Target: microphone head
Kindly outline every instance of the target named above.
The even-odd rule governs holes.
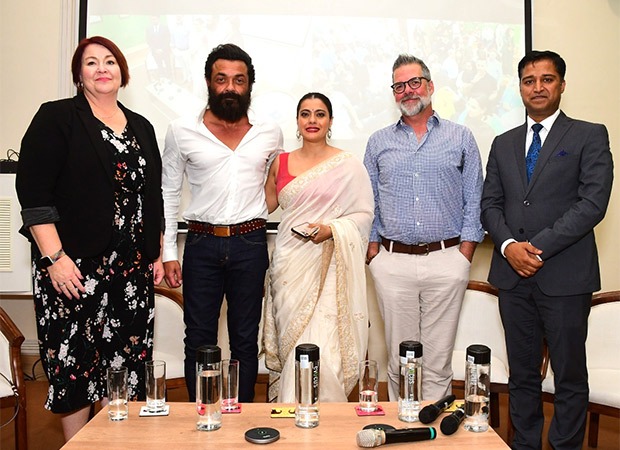
[[[375,429],[365,429],[358,432],[356,437],[357,445],[364,448],[371,448],[379,446],[385,443],[385,433],[383,430]]]
[[[445,435],[451,435],[455,433],[458,429],[463,419],[465,414],[458,410],[446,417],[441,421],[440,428],[441,432]]]
[[[430,404],[421,409],[419,413],[419,418],[420,422],[424,424],[428,424],[436,420],[441,411],[434,404]]]

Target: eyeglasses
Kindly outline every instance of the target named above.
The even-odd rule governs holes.
[[[431,81],[425,77],[414,77],[405,82],[397,82],[390,86],[395,94],[399,94],[405,91],[407,85],[413,90],[418,88],[422,85],[422,80]]]

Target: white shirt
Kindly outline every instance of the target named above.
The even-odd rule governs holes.
[[[561,109],[557,109],[555,113],[539,122],[542,126],[542,129],[538,132],[541,140],[541,146],[543,145],[550,130],[553,124],[559,115]],[[527,115],[527,130],[525,150],[525,154],[527,157],[527,153],[532,142],[534,133],[531,126],[538,122],[536,122]]]
[[[162,159],[162,182],[166,228],[164,238],[163,262],[178,259],[177,238],[177,226],[184,175],[187,180],[191,195],[190,202],[182,216],[184,220],[205,222],[221,225],[235,224],[258,218],[267,219],[268,215],[264,190],[268,161],[283,148],[282,130],[275,123],[261,122],[250,119],[252,126],[234,151],[219,140],[203,123],[204,108],[198,116],[183,117],[175,120],[168,127]]]

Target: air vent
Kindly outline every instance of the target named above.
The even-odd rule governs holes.
[[[11,218],[12,198],[0,197],[0,272],[5,272],[12,271],[12,266],[11,262],[12,258],[12,247],[11,243],[12,233]]]

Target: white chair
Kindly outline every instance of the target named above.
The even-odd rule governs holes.
[[[490,410],[490,422],[493,427],[499,426],[499,393],[508,393],[508,386],[509,368],[503,327],[498,309],[498,290],[489,283],[477,281],[470,281],[465,294],[460,315],[452,360],[453,378],[452,384],[454,388],[464,390],[466,355],[466,350],[469,345],[476,344],[483,344],[491,349],[491,387]],[[508,423],[509,437],[512,432],[512,424],[508,415]]]
[[[183,300],[181,292],[162,286],[155,286],[155,313],[153,359],[164,360],[166,364],[166,378],[167,388],[185,387],[184,366],[184,347],[185,325],[183,319]]]
[[[24,340],[24,336],[3,309],[0,307],[0,405],[4,407],[9,405],[14,408],[15,412],[11,419],[15,421],[15,438],[17,450],[27,450],[27,422],[26,399],[26,391],[21,359],[21,346]]]
[[[590,417],[588,433],[588,447],[597,447],[598,439],[599,418],[600,414],[620,418],[620,335],[617,329],[620,322],[620,290],[595,294],[592,299],[592,307],[588,321],[588,336],[586,342],[586,351],[590,393],[588,410]],[[550,367],[543,381],[543,400],[553,402],[555,389],[553,377],[553,372]]]

